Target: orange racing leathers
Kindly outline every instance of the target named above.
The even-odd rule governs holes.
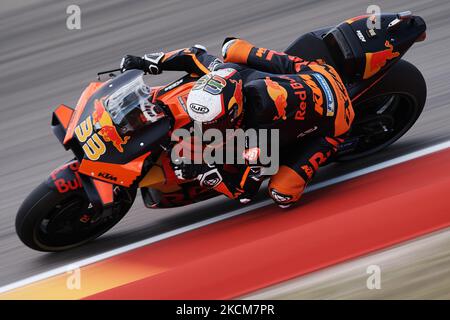
[[[244,104],[244,128],[257,128],[279,129],[280,138],[281,164],[277,174],[272,176],[269,183],[269,193],[275,202],[283,206],[290,205],[298,200],[320,166],[326,162],[337,149],[342,137],[350,128],[354,115],[350,99],[342,80],[333,67],[317,61],[306,61],[298,57],[290,56],[284,53],[254,46],[244,39],[225,39],[223,50],[224,62],[210,55],[202,47],[194,47],[175,51],[165,54],[160,64],[161,70],[182,70],[201,76],[213,70],[230,67],[238,70],[243,80]],[[226,165],[220,167],[214,178],[214,188],[232,198],[245,198],[253,193],[259,187],[260,179],[251,179],[253,169],[245,166],[230,171]],[[217,185],[217,174],[221,176]]]

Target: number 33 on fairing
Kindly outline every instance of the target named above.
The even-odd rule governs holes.
[[[80,143],[84,143],[82,148],[85,154],[89,159],[94,161],[99,159],[101,155],[103,155],[106,151],[106,147],[103,141],[102,141],[97,133],[93,134],[93,130],[92,117],[90,116],[83,121],[75,128],[75,134]]]

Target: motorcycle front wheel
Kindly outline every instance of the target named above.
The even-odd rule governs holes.
[[[111,215],[98,218],[93,221],[90,219],[93,209],[83,189],[74,190],[64,193],[60,193],[43,182],[25,199],[18,211],[15,224],[17,234],[23,243],[29,247],[38,251],[53,252],[64,251],[84,244],[98,237],[110,229],[122,219],[131,207],[136,196],[136,190],[118,187],[114,188],[114,202]]]

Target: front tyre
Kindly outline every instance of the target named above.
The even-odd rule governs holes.
[[[39,251],[54,252],[67,250],[79,246],[100,236],[119,222],[131,207],[136,196],[136,189],[115,188],[112,214],[105,217],[101,217],[93,221],[89,219],[93,209],[83,189],[60,193],[43,182],[25,199],[18,211],[15,224],[17,234],[23,243],[29,247]]]

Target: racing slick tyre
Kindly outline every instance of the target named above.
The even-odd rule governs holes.
[[[15,225],[17,234],[23,243],[29,247],[38,251],[55,252],[67,250],[79,246],[100,236],[111,228],[121,220],[132,206],[137,193],[136,189],[129,189],[116,187],[114,193],[114,201],[112,214],[105,217],[100,217],[94,220],[87,219],[93,209],[83,189],[74,190],[65,193],[61,193],[49,187],[44,181],[30,193],[19,208],[16,218]]]
[[[374,154],[385,148],[393,143],[405,134],[414,124],[422,112],[425,104],[427,93],[426,83],[420,71],[412,64],[404,60],[400,60],[383,79],[357,100],[353,104],[355,112],[355,118],[350,131],[342,146],[342,150],[338,151],[336,158],[337,161],[344,161],[353,160]],[[345,151],[346,146],[357,141],[351,151]]]

